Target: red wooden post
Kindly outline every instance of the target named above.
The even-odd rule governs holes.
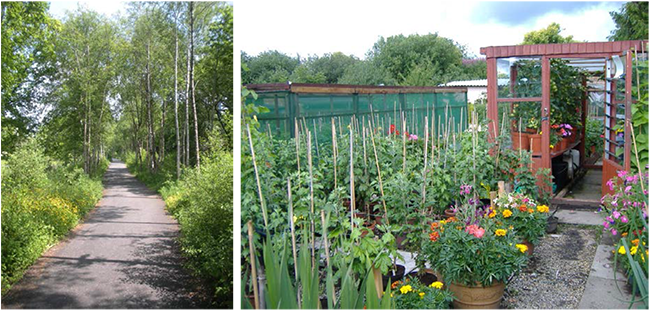
[[[488,101],[487,110],[487,115],[491,122],[489,125],[489,141],[494,142],[499,134],[499,121],[497,97],[497,92],[498,82],[497,75],[496,58],[492,57],[493,58],[487,58],[487,78],[488,82],[487,87],[487,97]]]
[[[541,121],[542,137],[541,141],[542,155],[542,162],[541,164],[542,168],[551,168],[550,147],[550,110],[551,112],[550,103],[550,62],[548,56],[542,56],[542,99],[541,110],[542,116]],[[552,191],[552,188],[544,188],[548,191]]]
[[[631,113],[632,93],[631,95],[633,77],[632,70],[632,53],[628,50],[626,53],[626,59],[625,82],[625,107],[624,142],[624,166],[626,171],[631,171],[631,145],[632,143],[631,138],[631,133],[627,123],[631,121]]]

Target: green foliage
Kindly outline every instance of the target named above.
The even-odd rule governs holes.
[[[497,208],[494,210],[495,220],[502,223],[511,230],[519,237],[535,245],[539,242],[540,238],[544,236],[547,223],[549,208],[545,205],[538,205],[536,201],[528,196],[517,193],[513,193],[504,195],[496,200],[496,204]],[[506,215],[505,210],[509,210],[510,214]]]
[[[649,140],[648,117],[650,113],[648,103],[648,59],[634,62],[633,70],[638,79],[633,77],[633,81],[632,98],[637,101],[632,104],[632,118],[631,122],[634,129],[636,148],[632,147],[633,153],[631,160],[631,164],[634,169],[638,171],[648,171],[642,167],[648,166],[650,148],[648,144]]]
[[[372,59],[380,63],[397,81],[401,85],[412,85],[408,83],[429,86],[447,82],[452,79],[451,73],[460,66],[463,55],[462,51],[452,40],[440,36],[436,33],[424,35],[399,35],[386,38],[380,38],[374,45],[371,51]]]
[[[232,154],[224,152],[216,154],[210,159],[206,159],[200,169],[192,169],[185,172],[180,180],[176,182],[170,182],[160,190],[167,204],[167,208],[173,216],[177,218],[181,228],[182,235],[180,239],[183,253],[189,258],[189,266],[200,275],[210,280],[215,289],[215,299],[218,307],[231,305],[232,287],[233,283],[232,264],[232,252],[223,250],[232,247],[233,190],[232,183],[233,173],[232,162]]]
[[[548,26],[546,28],[534,31],[527,32],[524,36],[524,41],[520,44],[524,45],[541,44],[564,43],[571,43],[576,42],[571,35],[564,37],[560,35],[561,30],[562,32],[561,26],[557,23],[553,22]]]
[[[464,285],[473,285],[477,283],[488,286],[496,282],[506,282],[513,274],[517,274],[527,263],[527,255],[517,247],[517,240],[514,233],[505,225],[481,216],[473,227],[467,226],[463,223],[454,221],[442,222],[437,226],[432,225],[432,235],[431,240],[424,241],[423,248],[423,255],[434,270],[439,270],[447,283],[458,283]],[[484,229],[481,238],[471,233],[470,228]],[[508,230],[504,236],[496,236],[496,229],[503,229]]]
[[[396,309],[449,309],[452,301],[453,301],[453,294],[446,288],[442,288],[444,283],[438,282],[434,282],[429,287],[419,282],[418,278],[407,279],[403,282],[398,280],[390,286],[395,288],[394,299]]]
[[[29,112],[36,108],[38,104],[46,103],[54,72],[52,64],[54,57],[53,44],[55,40],[54,36],[59,29],[59,23],[48,15],[49,2],[2,2],[2,56],[1,67],[2,85],[1,89],[2,95],[2,148],[3,154],[11,153],[17,145],[27,138],[29,133],[33,132],[37,121],[35,115]]]
[[[628,2],[624,4],[619,12],[611,11],[610,15],[615,23],[616,27],[608,38],[611,41],[640,40],[648,40],[648,2],[642,1],[637,2]]]
[[[291,57],[277,51],[266,51],[253,58],[242,51],[241,62],[247,66],[249,70],[242,70],[241,75],[243,84],[272,83],[283,83],[287,82],[291,74],[300,63],[299,59]]]
[[[603,152],[604,144],[602,136],[604,135],[604,124],[602,120],[596,119],[588,119],[585,130],[585,147],[586,155],[589,157],[595,154],[602,154]],[[595,149],[593,153],[592,153],[591,149],[593,146]]]
[[[32,138],[18,146],[14,154],[2,163],[2,219],[2,290],[3,294],[17,281],[21,278],[24,271],[50,246],[68,233],[89,210],[93,208],[102,195],[102,187],[100,179],[91,179],[78,168],[55,161],[43,154],[43,148],[39,146],[37,140]]]

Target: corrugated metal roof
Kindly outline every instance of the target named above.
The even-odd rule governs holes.
[[[478,80],[471,80],[455,81],[449,82],[445,84],[441,84],[440,86],[456,87],[487,87],[487,79],[482,79]],[[498,84],[503,86],[504,85],[508,85],[509,81],[508,79],[498,79]]]

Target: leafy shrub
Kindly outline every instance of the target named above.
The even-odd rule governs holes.
[[[61,164],[44,155],[43,150],[33,138],[21,145],[9,159],[2,162],[2,219],[2,293],[6,292],[10,286],[21,278],[24,271],[49,247],[75,227],[80,219],[92,208],[101,197],[102,191],[101,182],[86,175],[80,168]],[[102,175],[104,170],[96,173]]]
[[[232,252],[223,249],[232,248],[233,190],[233,158],[231,153],[223,152],[205,159],[202,163],[200,170],[194,169],[187,170],[181,179],[176,182],[170,182],[160,190],[167,204],[168,211],[176,217],[181,227],[182,235],[180,239],[183,253],[189,258],[189,266],[200,275],[211,281],[215,288],[215,298],[217,302],[230,303],[232,294]],[[224,304],[220,306],[227,306],[232,304]]]

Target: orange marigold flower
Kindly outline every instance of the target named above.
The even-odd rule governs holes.
[[[436,241],[438,240],[440,236],[438,232],[436,231],[435,231],[429,234],[429,236],[430,240],[435,242]]]
[[[430,226],[431,230],[435,230],[439,227],[439,223],[437,222],[432,222]]]
[[[396,289],[400,284],[401,286],[401,281],[396,281],[392,283],[391,288],[392,289]]]
[[[529,209],[524,205],[520,205],[519,208],[519,209],[521,212],[525,212]]]
[[[623,232],[621,235],[623,237],[625,237],[629,234],[627,232]]]
[[[534,209],[530,208],[529,210],[528,208],[528,213],[533,213],[536,211]]]
[[[631,242],[634,246],[638,246],[639,240],[638,238],[631,241]]]

